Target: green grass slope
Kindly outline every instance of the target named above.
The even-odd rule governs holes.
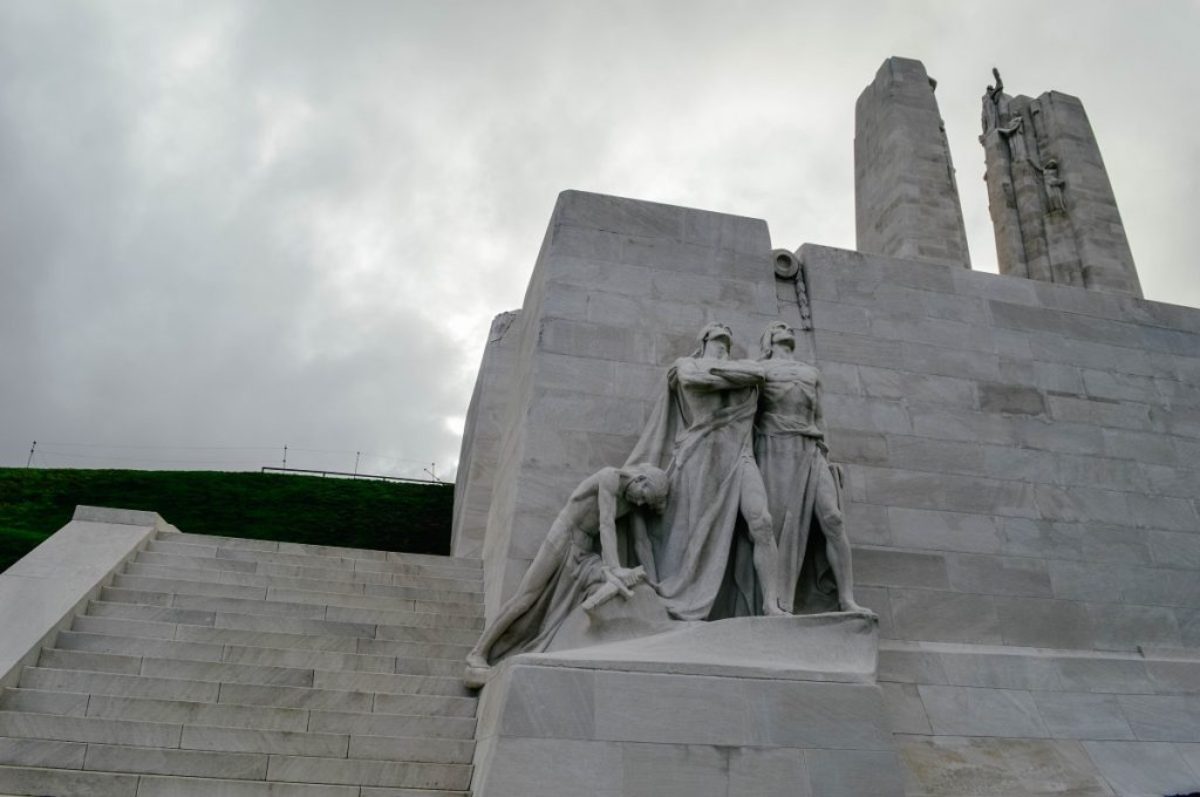
[[[184,532],[419,553],[448,554],[454,488],[445,486],[246,472],[210,472],[0,468],[0,573],[69,521],[77,504],[155,511]]]

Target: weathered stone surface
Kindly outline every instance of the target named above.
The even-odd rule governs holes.
[[[1114,795],[1077,743],[1037,740],[905,736],[900,739],[900,754],[910,774],[910,785],[906,790],[908,797],[962,797],[966,795],[986,795],[993,797],[1012,795],[1071,795],[1079,797],[1097,797]]]
[[[615,796],[765,794],[783,786],[788,794],[818,795],[902,794],[902,780],[884,714],[884,699],[877,686],[867,683],[840,683],[806,680],[826,674],[794,666],[789,672],[783,659],[756,661],[755,645],[727,645],[713,639],[706,658],[703,647],[680,645],[677,661],[662,661],[642,672],[604,668],[604,646],[570,652],[515,657],[502,665],[484,692],[473,789],[479,795],[604,793]],[[773,671],[770,679],[751,675]],[[769,622],[789,618],[749,618]],[[713,629],[738,620],[710,624]]]
[[[1118,794],[1143,796],[1172,795],[1194,791],[1200,778],[1189,766],[1177,748],[1170,744],[1114,741],[1087,741],[1083,744],[1094,765]]]
[[[935,734],[939,736],[958,736],[1032,738],[1041,738],[1049,735],[1031,695],[1020,690],[954,687],[950,686],[918,686],[919,693],[927,712]]]
[[[969,267],[969,257],[953,166],[934,92],[934,84],[919,61],[892,56],[882,64],[872,84],[865,89],[856,103],[855,179],[857,247],[860,251]]]

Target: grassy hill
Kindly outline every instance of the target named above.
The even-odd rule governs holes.
[[[0,573],[69,521],[77,504],[155,511],[184,532],[423,553],[448,553],[453,499],[453,486],[445,486],[246,472],[208,472],[0,468]]]

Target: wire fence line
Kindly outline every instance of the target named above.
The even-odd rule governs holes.
[[[254,470],[273,460],[286,467],[288,456],[332,473],[350,469],[329,466],[331,457],[354,463],[351,475],[360,472],[360,463],[369,459],[370,469],[394,478],[416,478],[422,481],[442,482],[436,463],[428,459],[420,460],[359,450],[283,445],[195,445],[96,443],[37,440],[31,444],[22,444],[21,457],[26,467],[95,467],[106,461],[117,466],[168,467],[196,466],[200,469],[215,469],[224,468]],[[319,455],[320,462],[311,461],[318,458],[307,455]]]

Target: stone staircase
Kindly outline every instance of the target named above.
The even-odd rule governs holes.
[[[479,561],[160,532],[22,675],[17,687],[0,692],[0,794],[76,797],[464,797],[469,792],[477,700],[461,684],[462,661],[482,625],[482,575]]]

